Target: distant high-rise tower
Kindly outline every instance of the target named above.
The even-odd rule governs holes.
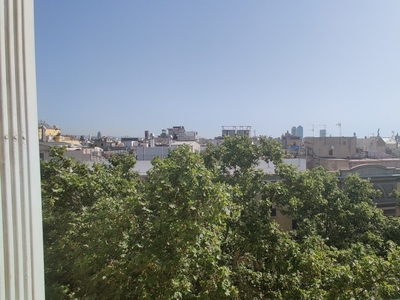
[[[291,129],[291,135],[293,136],[297,136],[296,130],[297,130],[295,126],[294,125]]]
[[[300,137],[302,140],[303,136],[303,128],[300,124],[296,129],[296,136]]]
[[[97,139],[101,139],[102,137],[102,135],[100,131],[97,133]]]
[[[320,132],[320,137],[326,137],[326,129],[321,129]]]

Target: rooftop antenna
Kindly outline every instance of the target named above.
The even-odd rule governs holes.
[[[335,125],[339,127],[339,137],[343,136],[342,135],[341,127],[341,123],[340,122]]]
[[[307,124],[312,126],[312,129],[310,130],[307,131],[312,131],[313,135],[314,138],[314,124]]]

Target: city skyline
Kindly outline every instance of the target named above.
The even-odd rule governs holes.
[[[303,125],[305,136],[312,136],[311,128],[314,123],[314,137],[325,124],[328,135],[339,136],[339,122],[342,136],[371,136],[381,129],[381,136],[390,136],[398,131],[397,112],[399,107],[400,87],[397,82],[400,77],[400,20],[397,15],[400,5],[399,1],[351,1],[324,2],[314,1],[263,2],[219,1],[187,2],[183,1],[165,2],[160,1],[146,2],[122,0],[112,4],[105,1],[97,1],[95,6],[88,2],[35,0],[36,59],[39,119],[58,125],[67,134],[96,134],[99,130],[110,136],[141,136],[146,129],[156,133],[167,127],[182,125],[189,130],[198,131],[200,136],[210,138],[220,135],[222,125],[250,125],[257,134],[278,137],[294,126]]]
[[[306,128],[300,124],[296,126],[290,126],[282,131],[279,135],[275,136],[262,134],[258,134],[256,129],[253,129],[251,125],[247,126],[240,125],[224,126],[220,126],[219,133],[212,136],[206,136],[195,129],[187,127],[186,125],[179,125],[185,127],[186,131],[194,131],[198,133],[198,137],[201,138],[211,139],[222,136],[223,127],[237,127],[239,130],[242,127],[250,127],[251,129],[250,136],[264,136],[276,138],[279,138],[287,133],[292,135],[299,136],[296,130],[296,134],[293,134],[291,130],[300,126],[302,127],[302,137],[332,137],[345,136],[350,137],[356,134],[357,138],[374,137],[378,136],[385,137],[392,137],[398,134],[398,132],[393,130],[389,133],[385,130],[381,132],[379,127],[376,132],[372,132],[366,135],[359,135],[355,132],[350,135],[341,134],[341,123],[336,123],[334,129],[336,131],[328,131],[327,126],[323,125],[308,124]],[[65,132],[62,127],[57,124],[49,123],[45,120],[39,120],[39,124],[46,124],[51,127],[55,126],[60,129],[63,135],[81,136],[79,135],[95,137],[99,138],[99,132],[102,137],[114,137],[118,138],[129,137],[144,137],[146,132],[154,134],[159,137],[163,131],[178,125],[168,126],[159,129],[151,130],[149,128],[138,134],[108,134],[107,127],[102,135],[103,129],[88,133],[84,132]]]

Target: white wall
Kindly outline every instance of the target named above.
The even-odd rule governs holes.
[[[151,160],[157,157],[165,158],[168,154],[169,150],[169,147],[137,147],[137,160],[141,160],[139,161],[146,160]]]

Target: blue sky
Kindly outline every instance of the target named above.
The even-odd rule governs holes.
[[[179,0],[162,1],[108,0],[35,0],[36,57],[39,119],[58,125],[65,134],[98,134],[117,136],[143,136],[144,129],[159,134],[161,129],[183,124],[187,130],[198,131],[201,137],[212,137],[220,135],[222,125],[250,125],[257,135],[279,136],[294,126],[303,125],[305,135],[310,136],[313,123],[316,137],[325,124],[328,134],[339,136],[339,127],[335,125],[340,122],[342,135],[372,136],[380,128],[381,136],[390,136],[393,131],[400,131],[400,0],[372,1],[365,0],[343,1],[293,1]]]

